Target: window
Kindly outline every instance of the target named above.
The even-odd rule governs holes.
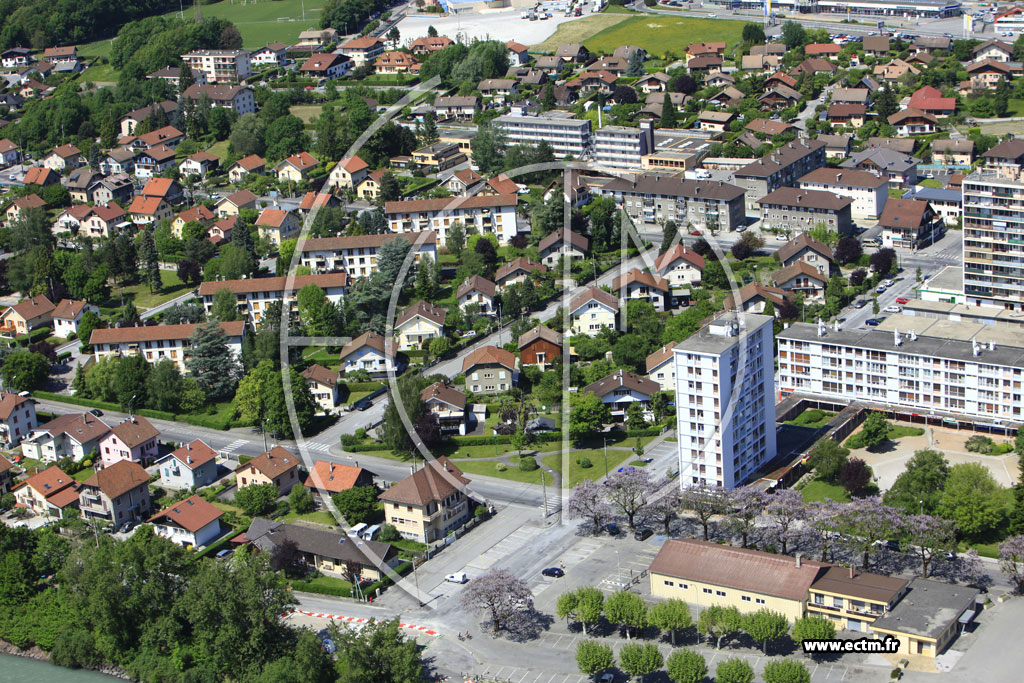
[[[669,580],[664,580],[664,585],[669,586],[674,586],[674,582]]]
[[[763,605],[766,602],[765,599],[759,598],[755,598],[755,604]]]
[[[746,602],[751,602],[751,598],[748,596],[743,595],[742,597],[741,595],[741,601]]]
[[[721,590],[715,590],[715,595],[719,597],[724,597],[726,596],[726,592]]]
[[[706,588],[702,588],[702,592],[705,594],[712,594],[712,589],[708,588],[704,587]]]

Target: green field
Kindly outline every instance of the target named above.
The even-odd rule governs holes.
[[[822,502],[828,498],[836,502],[849,502],[850,498],[848,493],[842,486],[829,484],[820,480],[814,480],[809,483],[800,491],[806,503],[817,502]]]
[[[142,283],[135,284],[121,288],[116,286],[112,287],[110,299],[102,304],[101,308],[120,307],[122,292],[125,301],[132,300],[137,309],[141,311],[152,308],[183,294],[188,286],[179,279],[175,271],[161,270],[161,277],[164,286],[162,290],[151,294],[148,284]]]
[[[554,34],[544,41],[530,47],[533,51],[546,52],[553,52],[559,44],[581,42],[612,26],[627,20],[629,17],[619,13],[602,13],[563,23],[558,26]]]
[[[609,54],[622,45],[639,45],[652,55],[663,56],[669,51],[681,56],[690,42],[710,42],[725,41],[731,45],[740,41],[744,22],[730,20],[704,19],[644,15],[631,17],[607,27],[582,41],[589,50]]]

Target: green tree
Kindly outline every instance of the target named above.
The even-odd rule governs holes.
[[[579,596],[577,591],[568,591],[560,595],[557,600],[555,612],[558,617],[566,620],[567,624],[570,618],[576,618],[577,614],[577,610],[579,603]]]
[[[659,254],[665,253],[669,248],[679,233],[678,227],[674,220],[666,220],[662,227],[663,231],[661,244],[659,248]]]
[[[236,490],[234,501],[242,510],[244,514],[250,517],[262,516],[274,509],[278,495],[278,488],[273,483],[249,485]]]
[[[759,45],[764,43],[766,39],[765,33],[763,27],[759,24],[749,22],[744,24],[742,32],[742,39],[744,44],[751,45]]]
[[[499,128],[486,124],[479,125],[476,133],[471,142],[472,158],[483,173],[490,174],[499,172],[503,170],[505,149],[505,142],[504,137]]]
[[[800,644],[807,640],[831,640],[835,638],[835,623],[826,618],[814,616],[809,616],[795,620],[792,627],[791,633],[791,637],[795,643]]]
[[[810,673],[802,662],[791,659],[784,659],[767,662],[761,675],[766,683],[810,683],[811,679]]]
[[[0,370],[0,374],[3,378],[5,388],[11,391],[18,392],[36,389],[43,385],[48,376],[50,365],[46,357],[41,354],[23,350],[19,350],[7,355]]]
[[[974,462],[957,464],[950,468],[938,507],[939,514],[955,523],[960,533],[970,538],[982,537],[997,528],[1005,518],[1004,489],[998,484],[984,465]]]
[[[649,643],[643,644],[626,644],[621,647],[619,653],[620,669],[629,675],[638,677],[642,682],[647,675],[659,670],[664,665],[664,658],[656,645]]]
[[[664,631],[669,631],[672,645],[675,646],[676,633],[688,628],[693,624],[688,606],[684,601],[676,599],[669,599],[657,603],[648,610],[647,620],[650,624]]]
[[[362,683],[366,681],[378,681],[382,683],[420,683],[423,679],[424,664],[421,655],[421,648],[414,638],[408,638],[397,617],[388,621],[373,620],[357,629],[332,625],[332,638],[339,649],[335,666],[337,683]]]
[[[154,365],[147,381],[146,392],[149,406],[157,410],[168,412],[177,412],[181,402],[181,395],[183,387],[181,374],[176,363],[164,357]]]
[[[608,405],[604,403],[595,394],[587,392],[577,392],[570,395],[570,416],[569,435],[572,440],[577,443],[588,435],[602,431],[605,423],[609,421],[610,417]]]
[[[211,321],[197,327],[191,339],[191,354],[186,360],[186,368],[210,401],[220,401],[232,396],[237,385],[240,367],[237,359],[227,343],[227,335],[217,322]]]
[[[586,675],[595,675],[605,672],[614,665],[614,655],[611,647],[594,640],[584,640],[578,642],[575,657],[580,672]]]
[[[697,626],[698,632],[708,637],[716,639],[716,649],[720,649],[723,640],[730,638],[742,631],[744,624],[742,615],[736,607],[725,607],[714,605],[703,610],[698,617]]]
[[[338,331],[339,317],[337,308],[327,297],[323,289],[313,282],[300,290],[297,296],[297,301],[300,320],[311,335],[324,336],[334,336]]]
[[[699,653],[689,649],[675,650],[667,659],[667,672],[670,679],[675,683],[699,683],[706,678],[708,671],[705,657]]]
[[[233,401],[234,410],[241,420],[249,424],[262,426],[267,413],[266,397],[268,384],[279,377],[272,360],[262,360],[248,373],[241,378],[236,389]]]
[[[610,622],[621,625],[625,630],[628,640],[632,629],[641,629],[647,624],[647,608],[644,602],[637,594],[627,591],[620,591],[615,593],[606,600],[604,607],[605,614]]]
[[[587,624],[595,625],[600,621],[604,608],[605,601],[603,592],[599,589],[593,586],[584,586],[577,590],[577,598],[576,615],[581,624],[584,634],[587,634]]]
[[[883,413],[871,410],[868,414],[862,426],[861,433],[861,443],[867,448],[872,448],[879,445],[887,440],[891,427]]]
[[[819,440],[809,454],[809,464],[817,473],[819,478],[830,483],[835,483],[843,466],[848,461],[850,450],[842,446],[833,439],[827,437]]]
[[[744,616],[744,631],[754,640],[762,644],[762,651],[766,656],[768,644],[783,637],[789,631],[789,622],[785,615],[770,610],[766,607]]]
[[[115,374],[114,385],[118,402],[121,407],[131,411],[147,404],[147,388],[151,366],[142,355],[129,355],[121,358]]]
[[[781,41],[785,44],[788,49],[793,50],[806,44],[806,31],[802,25],[793,21],[788,21],[782,26]]]
[[[388,170],[381,176],[378,203],[382,205],[390,201],[395,201],[401,198],[401,187],[395,175]]]
[[[627,67],[625,73],[625,77],[639,77],[645,75],[644,61],[644,57],[640,50],[634,50],[630,55],[627,63]]]
[[[466,235],[464,226],[461,221],[455,221],[448,232],[446,243],[445,245],[450,253],[452,253],[457,259],[461,258],[463,250],[466,244]]]
[[[751,683],[754,679],[754,672],[749,663],[745,660],[737,657],[733,657],[722,661],[716,666],[715,683]]]
[[[142,230],[139,236],[138,256],[145,269],[146,276],[146,280],[151,292],[159,291],[163,285],[159,265],[159,257],[151,230],[147,228]]]
[[[662,113],[659,122],[658,127],[664,129],[676,128],[678,124],[678,112],[675,104],[671,98],[671,93],[665,92],[662,108]]]
[[[300,514],[304,514],[313,511],[314,507],[314,502],[310,491],[305,485],[295,484],[290,492],[288,497],[291,510]]]
[[[368,523],[377,519],[380,514],[381,506],[377,497],[378,493],[375,487],[369,486],[357,486],[342,491],[332,496],[332,501],[339,512],[349,524]]]
[[[229,322],[239,320],[239,315],[237,299],[234,293],[229,288],[223,287],[215,292],[210,312],[211,319],[222,322]]]
[[[924,449],[916,452],[908,462],[891,487],[884,493],[884,504],[901,509],[908,514],[936,514],[949,473],[949,463],[941,452],[930,449]]]

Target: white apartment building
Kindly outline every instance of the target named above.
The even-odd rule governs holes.
[[[400,236],[390,233],[372,235],[344,236],[307,239],[302,246],[301,265],[309,267],[313,273],[327,273],[344,271],[351,277],[362,277],[370,275],[377,270],[377,256],[381,247]],[[421,233],[417,232],[400,235],[417,249],[415,257],[417,263],[426,255],[436,261],[437,255],[437,234],[428,230],[420,243]]]
[[[208,315],[211,311],[215,296],[222,290],[227,289],[235,296],[239,313],[256,326],[260,323],[262,315],[271,304],[282,302],[287,292],[288,299],[292,303],[291,310],[296,311],[296,298],[299,291],[307,285],[314,284],[320,287],[328,300],[335,304],[340,303],[347,292],[348,278],[347,272],[294,276],[289,284],[287,276],[277,276],[262,278],[249,278],[237,280],[203,281],[200,286],[198,294]]]
[[[1024,375],[1024,345],[1016,326],[929,318],[920,316],[894,315],[872,330],[844,329],[805,323],[793,324],[779,334],[779,388],[781,393],[797,393],[846,401],[861,400],[907,410],[921,415],[986,419],[992,422],[1021,420],[1023,403],[1021,385]]]
[[[994,306],[1016,311],[1024,311],[1024,177],[1019,166],[993,164],[965,177],[962,184],[962,198],[964,289],[968,305]],[[1024,149],[1024,141],[1017,140],[1020,146]]]
[[[679,469],[681,486],[699,485],[732,489],[745,483],[776,456],[776,442],[774,400],[773,318],[766,316],[746,313],[726,312],[719,315],[700,330],[674,347]]]
[[[96,362],[109,355],[142,355],[149,363],[156,363],[165,358],[175,362],[182,373],[187,371],[185,363],[193,334],[203,324],[181,324],[97,329],[93,331],[89,341],[93,348]],[[241,321],[219,323],[227,337],[227,345],[236,358],[240,357],[246,323]]]
[[[214,83],[237,82],[251,75],[250,52],[243,50],[221,50],[201,49],[181,55],[182,60],[189,65],[193,72],[202,73],[207,83]]]
[[[642,158],[654,150],[653,130],[653,121],[642,121],[639,128],[620,126],[606,126],[597,130],[593,136],[594,161],[599,165],[613,168],[639,170],[642,166]]]
[[[796,186],[801,189],[824,191],[852,199],[851,213],[854,218],[878,219],[882,215],[888,195],[888,180],[868,171],[838,168],[820,167],[799,178]]]
[[[494,234],[501,245],[506,245],[518,232],[516,213],[518,196],[514,194],[409,200],[387,202],[384,210],[391,232],[398,233],[432,231],[437,234],[439,243],[447,243],[448,229],[457,222],[468,228],[474,226],[478,234]]]
[[[591,123],[589,119],[546,116],[524,116],[506,115],[495,118],[493,124],[501,129],[509,145],[520,144],[535,146],[545,140],[552,148],[557,159],[570,155],[578,159],[591,151]]]

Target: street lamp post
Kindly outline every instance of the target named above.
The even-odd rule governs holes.
[[[133,395],[129,400],[127,405],[129,414],[129,417],[131,420],[133,416],[132,409],[133,404],[137,397],[137,395]]]
[[[605,474],[607,478],[609,472],[608,468],[607,453],[607,438],[603,436],[604,456]]]
[[[268,418],[264,418],[261,424],[263,428],[261,431],[263,432],[264,448],[264,452],[268,452],[268,446],[266,433]]]

